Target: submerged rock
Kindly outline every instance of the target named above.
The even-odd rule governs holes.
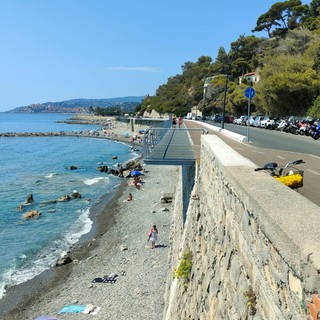
[[[78,191],[74,190],[71,196],[73,198],[81,198],[81,195]]]
[[[101,172],[108,172],[108,166],[105,165],[97,167],[97,170]]]
[[[68,195],[64,195],[60,197],[59,196],[58,201],[63,202],[71,200],[71,197]]]
[[[66,168],[69,170],[76,170],[79,168],[76,166],[72,165]]]

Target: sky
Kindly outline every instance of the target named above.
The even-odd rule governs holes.
[[[166,83],[168,78],[182,73],[181,66],[188,62],[196,62],[200,56],[210,56],[214,61],[220,46],[230,51],[230,43],[238,39],[240,35],[251,36],[258,17],[269,9],[277,1],[267,0],[204,0],[200,1],[190,0],[51,0],[0,0],[0,112],[35,103],[54,102],[79,98],[112,98],[116,97],[154,95],[158,87]],[[254,33],[259,37],[268,37],[263,33]]]

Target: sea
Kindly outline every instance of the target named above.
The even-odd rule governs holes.
[[[106,199],[110,199],[123,180],[119,177],[98,171],[97,166],[102,165],[113,167],[138,157],[138,153],[132,151],[129,145],[107,139],[63,136],[47,136],[39,137],[0,137],[0,246],[1,250],[0,269],[0,300],[5,293],[6,288],[25,282],[53,266],[62,253],[69,250],[93,229],[94,214],[100,214],[98,209]],[[40,114],[0,113],[0,132],[46,132],[99,130],[100,126],[92,125],[68,124],[58,122],[71,118],[69,114]],[[66,202],[54,202],[63,195],[70,195],[76,191],[81,194],[81,198],[73,199]],[[23,214],[30,210],[37,210],[42,213],[38,219],[24,219]],[[33,195],[34,203],[25,206],[25,202],[29,194]],[[76,166],[78,170],[70,170],[69,166]],[[18,208],[23,203],[23,210]]]

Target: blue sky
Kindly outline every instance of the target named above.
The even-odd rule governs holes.
[[[130,96],[154,95],[159,85],[166,83],[168,78],[181,73],[181,67],[186,61],[196,62],[201,55],[211,56],[214,60],[219,47],[223,46],[229,52],[231,42],[236,40],[242,34],[251,35],[258,16],[267,11],[275,1],[267,0],[226,0],[222,1],[208,0],[197,1],[191,0],[67,0],[0,0],[0,111],[7,111],[17,107],[31,104],[80,98],[108,98]],[[262,33],[256,33],[257,36],[267,36]]]

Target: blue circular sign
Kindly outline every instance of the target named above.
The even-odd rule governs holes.
[[[245,95],[248,99],[252,99],[253,98],[255,94],[255,90],[251,87],[248,87],[245,91],[244,93]]]

